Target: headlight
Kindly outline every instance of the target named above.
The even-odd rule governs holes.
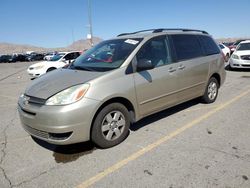
[[[239,56],[234,54],[232,56],[233,59],[239,59]]]
[[[80,84],[82,85],[77,85],[64,90],[51,97],[46,101],[46,105],[65,105],[73,103],[80,100],[85,94],[87,91],[90,85],[88,84]]]

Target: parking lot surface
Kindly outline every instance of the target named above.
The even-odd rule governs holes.
[[[17,99],[31,81],[27,74],[26,70],[30,63],[15,63],[13,64],[0,64],[0,169],[0,188],[15,187],[101,187],[165,187],[169,188],[182,187],[225,187],[230,188],[237,187],[250,188],[250,182],[250,80],[250,71],[227,71],[226,83],[220,88],[219,95],[216,102],[208,105],[202,103],[198,100],[193,100],[148,117],[131,126],[130,134],[124,142],[112,148],[103,150],[97,148],[89,142],[66,146],[56,146],[30,137],[21,126],[17,111]]]

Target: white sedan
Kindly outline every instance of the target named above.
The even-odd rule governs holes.
[[[220,43],[219,46],[221,49],[225,57],[226,63],[228,61],[230,57],[230,53],[231,53],[229,48],[223,44]]]
[[[229,61],[229,66],[231,69],[236,68],[250,68],[250,40],[248,40],[241,42],[236,48],[236,49],[232,55]]]
[[[63,67],[67,65],[77,58],[79,55],[80,57],[80,52],[61,52],[56,55],[49,61],[45,61],[34,64],[30,66],[29,67],[27,70],[28,74],[33,78],[36,78],[50,71]]]

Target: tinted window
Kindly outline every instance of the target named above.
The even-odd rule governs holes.
[[[238,51],[250,50],[250,43],[243,43],[239,44],[239,46],[237,48]]]
[[[219,44],[220,48],[223,49],[225,48],[223,45]]]
[[[194,35],[172,35],[172,39],[173,43],[176,53],[176,57],[178,61],[181,60],[185,60],[202,56],[203,55],[202,50],[199,43],[198,38]]]
[[[201,45],[202,45],[206,55],[211,55],[220,53],[220,51],[217,44],[215,43],[211,37],[207,36],[200,36]]]
[[[161,66],[162,65],[167,64],[171,62],[169,54],[167,49],[165,37],[158,37],[154,38],[145,43],[138,53],[137,54],[137,61],[144,60],[142,59],[150,60],[154,66],[155,67]]]

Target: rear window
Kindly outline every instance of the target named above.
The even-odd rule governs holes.
[[[185,35],[171,35],[176,54],[177,61],[185,60],[194,58],[203,56],[203,53],[197,37],[194,35],[187,35],[183,34]]]
[[[218,54],[220,53],[220,51],[217,44],[215,43],[211,37],[207,36],[199,36],[202,47],[203,46],[205,53],[205,55],[209,55]]]

